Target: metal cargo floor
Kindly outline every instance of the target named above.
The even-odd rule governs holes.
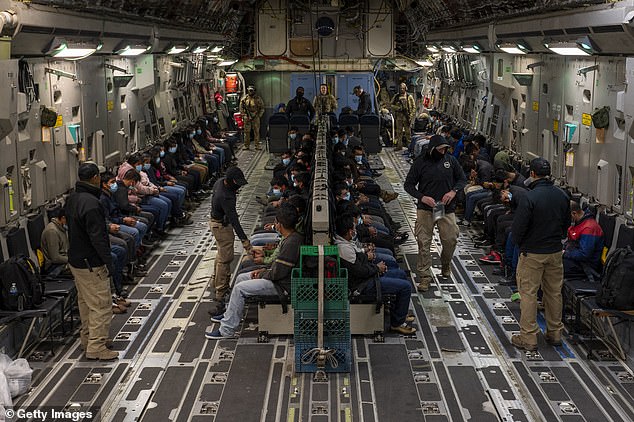
[[[32,391],[18,399],[16,406],[69,406],[73,404],[101,410],[102,420],[111,421],[407,421],[634,421],[634,378],[630,367],[602,352],[603,361],[587,361],[583,347],[566,342],[561,348],[540,344],[539,353],[520,353],[510,343],[510,334],[518,329],[519,307],[509,301],[510,289],[497,285],[488,268],[480,268],[477,259],[483,251],[472,248],[468,230],[461,237],[453,264],[453,279],[436,281],[425,295],[413,293],[411,308],[417,319],[418,333],[410,338],[386,333],[385,343],[375,343],[372,338],[352,337],[353,364],[351,374],[330,374],[328,382],[314,382],[309,374],[293,374],[294,348],[291,337],[272,337],[269,343],[258,343],[255,310],[249,308],[239,340],[206,341],[203,333],[212,327],[208,314],[211,298],[208,286],[216,251],[207,223],[208,200],[194,214],[194,225],[174,230],[152,259],[149,274],[133,289],[130,298],[134,303],[127,314],[114,316],[111,333],[121,358],[113,363],[96,363],[83,359],[77,335],[56,349],[54,357],[47,353],[48,345],[43,344],[28,358],[35,371]],[[400,193],[399,200],[386,205],[392,217],[410,231],[410,239],[400,248],[406,269],[416,262],[416,244],[413,234],[416,208],[401,186],[409,166],[401,155],[390,151],[380,154],[385,166],[379,183]],[[266,152],[240,151],[240,163],[250,183],[239,194],[239,210],[245,231],[249,232],[258,224],[260,207],[254,198],[266,192],[271,172],[264,169],[269,159]],[[434,252],[434,272],[439,273],[438,253]],[[440,247],[437,238],[432,248]]]

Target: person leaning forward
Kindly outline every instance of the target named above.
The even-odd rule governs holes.
[[[520,254],[516,275],[520,296],[520,334],[512,336],[511,343],[518,348],[531,351],[537,350],[537,335],[539,328],[536,321],[537,311],[537,293],[541,285],[543,294],[544,314],[547,326],[546,341],[554,345],[561,345],[562,315],[562,296],[563,274],[562,239],[566,237],[570,221],[570,204],[568,196],[564,191],[554,185],[548,177],[551,173],[550,163],[541,157],[530,161],[530,175],[533,181],[530,185],[531,190],[527,192],[521,200],[516,211],[511,231],[513,242],[519,246]]]
[[[114,270],[105,218],[105,213],[99,200],[101,192],[99,168],[94,164],[84,163],[78,169],[79,180],[76,184],[75,192],[70,195],[65,206],[69,239],[68,262],[76,284],[81,324],[80,339],[88,359],[111,360],[118,358],[118,352],[109,350],[106,345],[108,340],[112,314],[112,300],[110,288],[110,277]]]
[[[419,291],[427,291],[432,278],[430,249],[433,235],[434,225],[438,225],[442,246],[441,260],[443,277],[449,277],[451,261],[457,242],[459,231],[456,221],[455,214],[456,203],[455,198],[457,192],[466,186],[466,177],[457,159],[451,155],[447,153],[449,146],[445,138],[439,135],[433,135],[430,140],[427,152],[418,156],[407,175],[404,185],[405,190],[417,200],[417,219],[415,227],[415,235],[417,239],[419,252],[416,271],[419,282],[417,287]],[[434,222],[433,213],[434,207],[441,202],[445,208],[445,213],[443,217]]]
[[[240,223],[236,208],[237,193],[240,188],[248,183],[241,169],[237,167],[232,167],[227,170],[225,177],[220,179],[214,184],[210,219],[209,224],[217,244],[217,252],[213,282],[217,301],[222,302],[229,288],[231,272],[230,266],[234,256],[234,230],[246,251],[251,251],[251,245]]]

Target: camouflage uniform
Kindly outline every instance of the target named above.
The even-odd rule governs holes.
[[[411,140],[411,131],[410,126],[414,119],[416,112],[416,108],[414,100],[412,96],[406,92],[403,94],[397,94],[392,98],[391,105],[392,111],[394,115],[395,133],[394,145],[396,150],[402,149],[402,138],[404,133],[408,147]]]
[[[240,112],[242,115],[244,123],[244,146],[247,150],[250,146],[250,133],[253,128],[255,148],[260,150],[260,120],[264,112],[264,106],[262,98],[256,94],[248,95],[243,98],[240,103]]]
[[[328,94],[324,95],[318,94],[314,99],[313,104],[317,115],[321,115],[323,113],[332,113],[336,112],[338,106],[336,98],[332,94]]]

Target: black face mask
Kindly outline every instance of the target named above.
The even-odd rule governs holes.
[[[439,152],[435,147],[432,151],[432,152],[431,156],[434,161],[438,161],[442,159],[445,155],[445,153]]]
[[[240,188],[240,186],[239,185],[235,183],[233,179],[227,179],[227,185],[229,189],[237,192]]]
[[[305,92],[298,92],[297,91],[296,96],[301,99],[302,97],[303,99],[304,93]]]

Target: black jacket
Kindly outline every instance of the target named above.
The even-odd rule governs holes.
[[[117,181],[118,187],[117,191],[112,195],[112,197],[123,214],[128,215],[133,215],[137,214],[137,208],[129,202],[128,195],[128,189],[122,181]]]
[[[515,216],[512,227],[513,242],[519,246],[521,252],[544,254],[559,252],[563,249],[561,240],[567,236],[567,230],[570,224],[570,205],[568,195],[562,190],[555,186],[552,181],[545,179],[539,179],[531,184],[531,190],[525,194],[515,212]]]
[[[76,185],[75,192],[68,197],[65,207],[67,220],[69,241],[68,260],[70,265],[76,268],[95,268],[106,265],[111,275],[114,271],[111,255],[109,237],[106,227],[105,213],[102,205],[99,200],[101,188],[79,181]]]
[[[372,111],[372,104],[370,96],[365,90],[359,97],[358,96],[359,100],[357,111],[356,109],[356,114],[360,116],[366,114],[371,113]]]
[[[299,98],[296,96],[288,102],[286,109],[286,114],[290,117],[294,115],[308,115],[311,121],[315,113],[315,110],[311,102],[304,97]]]
[[[417,208],[430,211],[433,209],[422,203],[420,199],[424,196],[429,196],[439,202],[445,194],[451,190],[458,192],[466,186],[466,177],[457,159],[450,154],[446,154],[442,159],[436,161],[428,154],[422,154],[415,161],[409,171],[404,184],[405,191],[412,196],[417,199]],[[450,213],[455,211],[456,201],[455,199],[446,206],[445,213]]]
[[[495,174],[495,170],[492,164],[486,161],[478,159],[477,162],[477,180],[479,185],[485,182],[492,182]]]
[[[351,291],[363,289],[367,284],[374,281],[376,277],[379,277],[379,270],[377,265],[368,260],[367,254],[356,251],[353,243],[344,239],[336,235],[335,242],[338,247],[340,256],[340,262],[342,267],[347,269],[348,273],[348,287]]]
[[[236,208],[237,192],[227,187],[224,183],[225,179],[224,177],[215,182],[213,189],[212,203],[210,215],[212,219],[223,222],[223,225],[231,224],[236,234],[241,241],[247,240],[248,239],[240,223]]]

